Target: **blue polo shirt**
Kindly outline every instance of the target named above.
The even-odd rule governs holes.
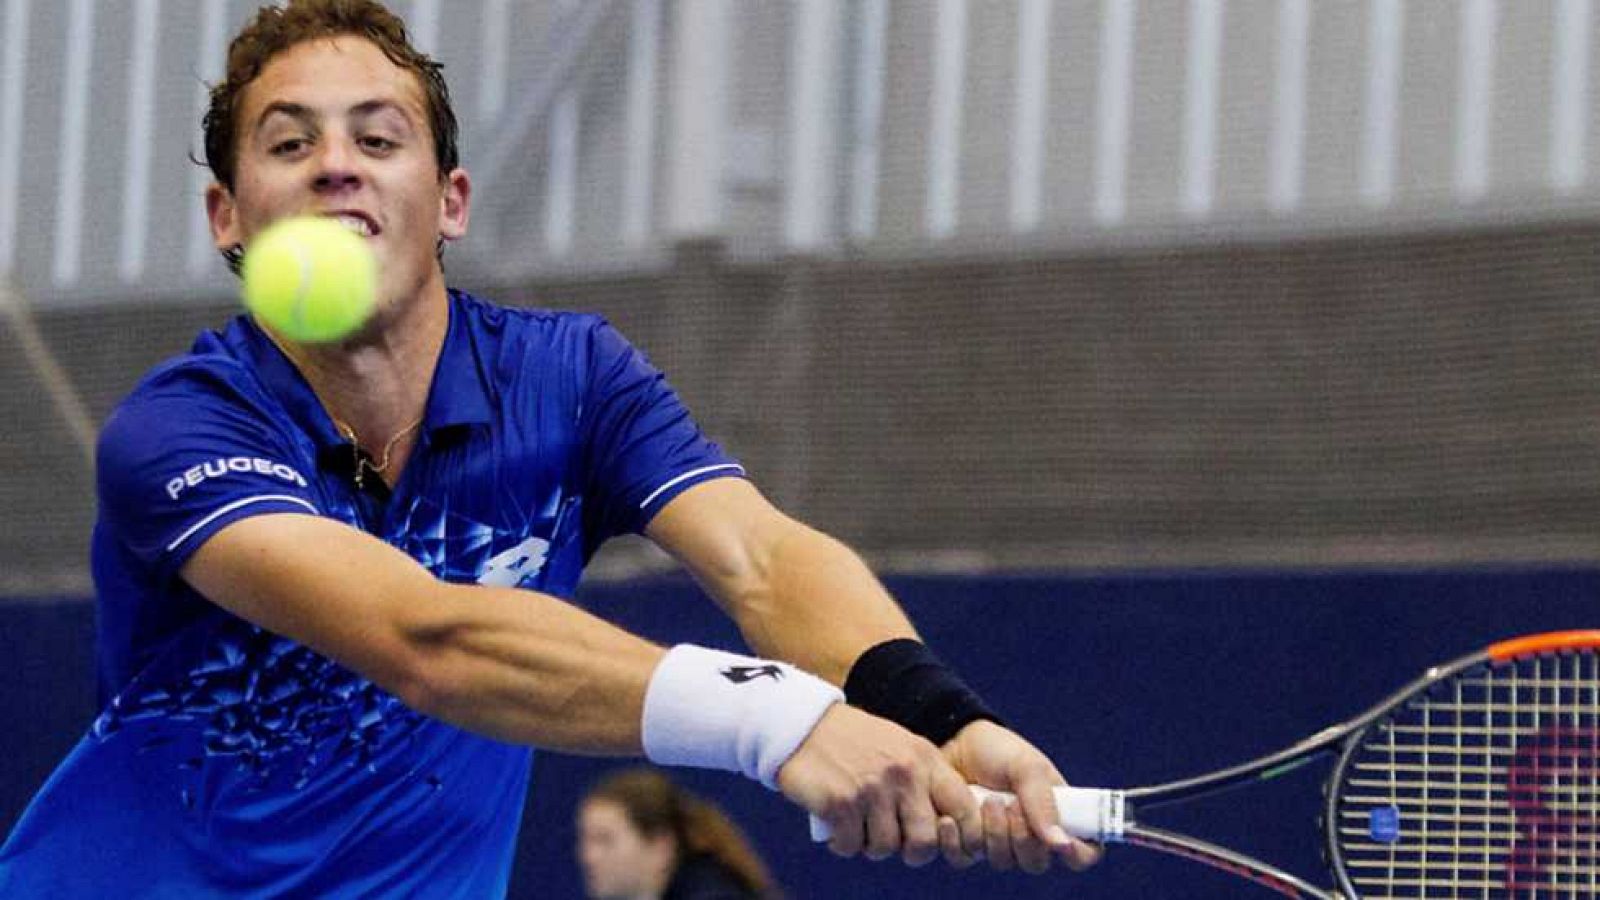
[[[91,551],[98,606],[100,688],[105,709],[34,800],[0,851],[0,897],[496,897],[505,894],[533,754],[420,715],[362,677],[295,642],[262,630],[208,602],[176,576],[183,562],[216,531],[247,516],[286,512],[323,515],[373,533],[448,581],[516,586],[570,598],[589,557],[608,536],[641,530],[678,492],[708,479],[744,474],[738,464],[701,433],[659,371],[598,316],[503,309],[452,291],[449,326],[414,451],[392,493],[374,476],[355,486],[355,455],[288,358],[245,316],[199,337],[191,351],[154,369],[112,414],[100,439],[98,472],[99,514]]]

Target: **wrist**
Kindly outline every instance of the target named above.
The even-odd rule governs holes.
[[[965,739],[971,739],[985,731],[1008,731],[1007,727],[996,719],[983,718],[974,720],[963,726],[946,742],[940,746],[949,747],[958,743]]]
[[[870,648],[853,663],[845,684],[845,695],[850,704],[892,721],[942,747],[972,723],[982,721],[1000,722],[999,718],[976,693],[920,641],[904,638],[885,641]]]
[[[642,739],[646,756],[654,763],[720,769],[741,773],[775,790],[777,774],[832,705],[845,699],[839,689],[819,678],[784,663],[684,644],[671,648],[656,667],[646,691],[642,724]]]

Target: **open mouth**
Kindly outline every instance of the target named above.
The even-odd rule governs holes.
[[[372,221],[363,214],[348,212],[328,214],[353,232],[364,237],[373,237],[379,230]]]

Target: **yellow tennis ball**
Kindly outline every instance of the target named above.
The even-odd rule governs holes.
[[[257,235],[246,249],[242,267],[244,304],[255,316],[292,341],[307,343],[325,343],[339,340],[359,328],[371,315],[376,299],[376,264],[373,253],[362,237],[336,219],[325,217],[293,217],[276,222]]]

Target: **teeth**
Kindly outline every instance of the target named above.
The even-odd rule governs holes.
[[[350,215],[340,215],[336,218],[340,223],[354,232],[363,236],[371,236],[372,232],[370,224],[364,219],[358,216]]]

